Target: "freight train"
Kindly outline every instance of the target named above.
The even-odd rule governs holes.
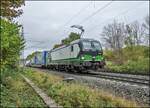
[[[29,66],[35,66],[47,68],[58,70],[67,70],[65,71],[72,70],[81,70],[94,69],[103,68],[105,65],[105,60],[103,55],[103,51],[101,45],[99,41],[93,39],[81,38],[83,39],[79,39],[72,42],[68,45],[65,45],[58,48],[53,49],[49,51],[44,51],[40,53],[35,54],[35,55],[32,59],[29,64]]]

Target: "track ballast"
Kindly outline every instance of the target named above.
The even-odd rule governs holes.
[[[84,76],[93,77],[106,79],[116,81],[120,81],[126,83],[140,85],[149,86],[150,83],[149,76],[142,75],[138,75],[124,74],[109,72],[110,73],[103,71],[104,72],[100,72],[100,70],[96,71],[92,70],[89,70],[85,72],[79,73],[81,72],[72,72],[62,71],[54,70],[52,71],[66,73],[77,75]]]

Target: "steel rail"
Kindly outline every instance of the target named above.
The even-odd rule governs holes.
[[[142,76],[141,78],[139,78],[139,75],[129,75],[129,74],[127,75],[127,74],[120,74],[120,73],[110,73],[110,72],[109,73],[106,73],[106,72],[97,72],[96,73],[91,71],[90,74],[95,74],[96,75],[112,76],[112,77],[126,78],[126,79],[143,80],[143,81],[150,81],[148,77],[146,79],[145,76],[140,75],[140,76]],[[142,77],[144,77],[142,78]],[[123,76],[124,75],[124,76]]]
[[[137,84],[139,85],[140,84],[145,85],[149,85],[149,80],[142,79],[134,78],[130,77],[132,78],[127,77],[117,76],[111,75],[113,76],[109,75],[99,74],[97,75],[87,75],[90,76],[100,78],[102,78],[112,80],[122,81],[125,82]]]
[[[102,75],[101,73],[103,72],[100,73],[96,72],[96,73],[92,71],[84,73],[74,72],[61,71],[61,72],[61,73],[65,73],[70,74],[84,76],[93,77],[107,79],[117,81],[121,81],[122,82],[134,84],[141,85],[149,86],[150,82],[150,80],[148,79],[141,78],[137,78],[129,76],[120,76],[120,74],[114,73],[118,75],[114,75],[108,74],[105,72],[104,71]],[[52,70],[52,71],[57,72],[59,73],[60,71],[54,70]],[[50,71],[49,69],[43,69],[41,70],[46,70]]]
[[[136,77],[138,78],[131,76],[123,76],[120,74],[114,73],[117,75],[113,75],[109,73],[110,74],[103,72],[100,73],[96,72],[98,73],[91,72],[87,72],[89,73],[81,74],[79,75],[85,76],[89,76],[94,77],[107,79],[112,80],[122,81],[125,82],[132,83],[140,85],[144,85],[148,86],[150,84],[150,80],[148,79],[140,78]]]

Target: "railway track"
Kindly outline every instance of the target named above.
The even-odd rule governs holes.
[[[127,75],[123,76],[122,74],[118,74],[114,73],[116,74],[112,73],[98,72],[96,72],[96,73],[92,71],[87,74],[86,75],[94,77],[107,79],[112,80],[120,81],[130,83],[139,85],[143,85],[148,86],[150,83],[150,81],[147,75],[147,77],[141,76],[143,77],[140,77],[136,75],[137,76],[133,75]]]
[[[101,72],[97,71],[99,72],[89,71],[86,73],[70,73],[68,74],[73,74],[85,76],[93,77],[107,79],[112,80],[119,81],[132,84],[140,85],[149,86],[150,83],[149,76],[135,75],[124,74],[116,73]],[[64,72],[66,73],[65,70]]]
[[[119,81],[126,83],[140,85],[149,86],[150,83],[149,76],[136,75],[122,74],[118,73],[102,72],[96,71],[96,72],[92,70],[88,70],[90,71],[84,73],[74,72],[75,73],[71,72],[62,71],[60,72],[70,74],[84,76],[93,77],[106,79],[110,80]],[[58,73],[61,71],[56,71],[52,70],[55,72],[59,72]]]

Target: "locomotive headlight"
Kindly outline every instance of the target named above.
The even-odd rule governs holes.
[[[82,55],[81,59],[84,60],[84,57]]]
[[[93,59],[95,59],[95,56],[93,56]]]

